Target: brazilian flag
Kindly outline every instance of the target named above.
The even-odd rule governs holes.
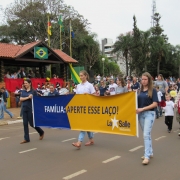
[[[34,58],[41,59],[48,59],[48,49],[45,47],[34,47]]]

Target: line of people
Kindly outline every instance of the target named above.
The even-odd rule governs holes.
[[[141,86],[136,84],[138,82],[134,80],[134,86],[131,87],[133,91],[138,91],[138,106],[136,110],[138,117],[139,123],[143,132],[144,144],[144,156],[140,157],[143,159],[142,164],[147,165],[150,161],[153,156],[153,152],[151,134],[152,129],[154,122],[156,118],[156,114],[155,112],[159,101],[158,96],[157,90],[154,88],[153,84],[152,76],[147,72],[142,74],[141,81]],[[113,79],[111,79],[110,84],[108,88],[105,86],[104,81],[101,81],[99,89],[103,89],[97,94],[97,86],[93,86],[89,81],[89,76],[87,72],[83,70],[79,75],[82,82],[78,84],[76,90],[76,94],[82,94],[103,95],[113,95],[128,92],[128,89],[123,80],[124,79],[120,77],[116,80],[117,84],[115,84]],[[37,90],[33,90],[32,87],[31,80],[29,79],[24,80],[24,85],[25,89],[21,93],[20,101],[22,101],[24,133],[24,140],[20,143],[22,144],[30,142],[28,126],[28,122],[33,127],[32,101],[32,97],[38,95]],[[173,107],[177,106],[169,103],[170,99],[170,95],[168,93],[168,88],[166,89],[165,83],[163,87],[165,92],[162,96],[166,96],[166,103],[164,107],[165,111],[165,117],[167,116],[166,111],[168,111],[169,105]],[[73,146],[80,149],[85,136],[86,131],[80,131],[77,142],[72,143]],[[87,132],[89,140],[84,146],[89,146],[94,144],[94,132]],[[34,127],[39,134],[39,138],[41,141],[44,137],[44,131],[38,127]],[[59,95],[53,86],[50,86],[49,96],[54,96]],[[168,126],[169,130],[172,128],[169,124],[170,118],[165,118],[165,121]],[[178,100],[177,99],[180,99],[180,92],[178,93],[178,97],[174,103],[177,104]],[[156,86],[160,86],[161,83],[157,82]],[[162,91],[162,86],[161,89]],[[180,119],[180,114],[179,117]]]

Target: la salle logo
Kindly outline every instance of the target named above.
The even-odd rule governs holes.
[[[107,126],[111,126],[113,131],[115,127],[119,129],[119,130],[126,131],[132,131],[130,129],[131,125],[130,122],[121,120],[117,120],[115,116],[114,117],[114,118],[110,120],[107,120]]]

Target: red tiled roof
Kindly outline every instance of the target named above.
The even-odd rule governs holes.
[[[23,45],[19,51],[17,52],[16,57],[22,54],[28,50],[32,48],[41,42],[39,41],[35,42],[34,42]]]
[[[22,47],[21,45],[8,44],[4,43],[0,43],[0,57],[13,58],[15,58],[17,53]]]
[[[70,63],[76,63],[79,62],[68,55],[66,54],[62,51],[58,49],[53,49],[54,52],[63,59],[63,61]]]
[[[0,43],[0,58],[2,57],[7,58],[14,59],[21,55],[38,44],[42,42],[40,41],[36,41],[38,42],[34,42],[23,45],[17,45],[4,43]],[[69,63],[76,63],[79,61],[77,61],[71,57],[60,50],[58,49],[52,49],[52,51],[54,51],[64,62]]]

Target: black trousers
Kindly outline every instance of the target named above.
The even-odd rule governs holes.
[[[33,115],[31,110],[27,111],[23,111],[23,118],[24,132],[24,140],[28,141],[29,143],[30,139],[29,134],[29,129],[28,124],[29,122],[30,126],[34,128],[39,134],[41,137],[44,133],[44,131],[39,127],[34,127],[33,124]]]
[[[165,116],[165,124],[167,125],[168,129],[168,130],[172,130],[173,120],[173,116]]]

